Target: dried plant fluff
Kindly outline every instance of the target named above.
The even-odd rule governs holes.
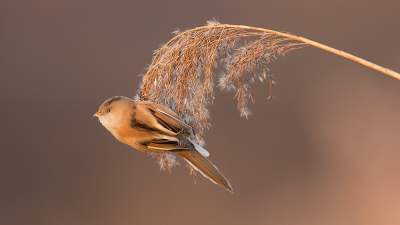
[[[235,97],[240,115],[247,118],[250,112],[247,106],[248,101],[254,101],[254,95],[251,88],[251,84],[258,80],[262,82],[267,81],[270,89],[269,99],[271,99],[274,83],[273,77],[269,72],[267,66],[279,57],[293,50],[309,45],[334,53],[394,77],[400,80],[400,74],[376,65],[344,52],[292,34],[259,28],[237,25],[221,24],[215,21],[209,21],[207,25],[185,31],[175,30],[173,38],[154,52],[154,56],[148,71],[144,74],[140,88],[136,96],[137,99],[155,102],[167,106],[177,113],[185,122],[193,127],[192,139],[200,145],[204,145],[203,134],[210,127],[208,107],[213,102],[215,82],[216,78],[215,69],[218,65],[224,71],[218,76],[217,85],[223,90],[231,90],[235,92]],[[169,170],[178,163],[173,155],[169,153],[153,153],[152,155],[158,159],[161,169]]]

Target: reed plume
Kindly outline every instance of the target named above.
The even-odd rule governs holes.
[[[270,94],[268,98],[272,99],[274,80],[267,67],[271,62],[293,50],[310,45],[344,57],[384,73],[400,80],[400,74],[346,53],[307,39],[287,33],[260,28],[238,25],[221,24],[215,21],[208,21],[208,25],[181,32],[179,30],[174,32],[175,36],[169,41],[154,52],[154,56],[148,70],[143,76],[142,82],[135,98],[155,102],[167,106],[177,113],[185,122],[193,127],[192,139],[200,145],[204,145],[203,134],[211,126],[208,120],[209,116],[207,108],[213,102],[215,81],[218,77],[217,84],[222,90],[234,90],[240,115],[247,118],[250,113],[246,103],[255,99],[250,84],[258,80],[262,82],[266,81],[269,85]],[[178,164],[174,155],[167,153],[152,154],[159,160],[161,169],[169,169]],[[217,77],[215,68],[222,67],[222,71]]]

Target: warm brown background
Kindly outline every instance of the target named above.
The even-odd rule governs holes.
[[[232,93],[217,92],[216,103],[211,109],[213,127],[206,135],[207,148],[211,153],[211,159],[229,179],[236,193],[231,194],[198,175],[194,184],[184,163],[170,174],[160,171],[154,159],[117,142],[92,116],[104,100],[115,95],[133,96],[137,89],[141,73],[151,60],[152,51],[172,37],[171,32],[178,28],[185,29],[200,26],[214,17],[222,23],[243,24],[290,32],[343,50],[399,72],[400,68],[400,2],[396,0],[339,0],[267,1],[263,0],[211,1],[38,1],[4,1],[0,2],[0,108],[1,112],[0,179],[0,223],[5,225],[24,224],[96,225],[159,224],[309,224],[345,225],[400,224],[400,81],[394,79],[339,57],[311,47],[289,53],[270,67],[277,80],[275,99],[267,102],[267,86],[257,84],[256,104],[251,106],[254,113],[249,120],[242,119],[236,111]]]

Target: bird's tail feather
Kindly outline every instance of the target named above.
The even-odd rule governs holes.
[[[203,156],[203,155],[196,151],[190,150],[192,151],[181,151],[175,152],[184,158],[187,161],[197,170],[204,176],[209,179],[213,182],[223,187],[229,191],[233,193],[233,189],[229,182],[212,162]]]

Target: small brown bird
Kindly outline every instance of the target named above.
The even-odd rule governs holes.
[[[117,140],[138,150],[144,152],[152,152],[161,153],[170,152],[175,153],[181,156],[195,169],[207,178],[231,192],[234,191],[228,180],[221,174],[216,166],[211,161],[206,158],[210,155],[205,149],[188,139],[191,133],[192,127],[186,124],[170,109],[161,105],[152,102],[135,100],[121,96],[115,96],[105,101],[94,115],[99,118],[99,120],[106,129],[112,133]]]

